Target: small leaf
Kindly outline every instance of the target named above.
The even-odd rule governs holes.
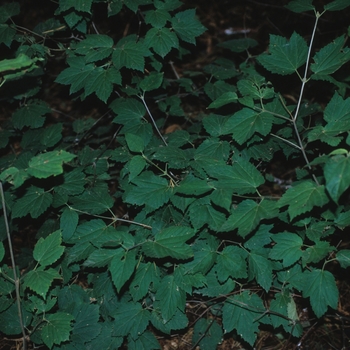
[[[308,46],[305,40],[298,34],[294,32],[291,37],[289,41],[283,37],[274,35],[270,35],[269,54],[263,54],[258,57],[258,61],[268,70],[273,73],[284,75],[288,75],[296,72],[299,67],[305,64],[307,56],[308,50]]]
[[[283,266],[287,267],[291,265],[300,259],[302,255],[302,251],[301,249],[303,242],[301,238],[296,234],[291,233],[287,232],[276,234],[271,236],[272,240],[276,242],[276,245],[273,246],[269,255],[270,258],[274,260],[283,260]]]
[[[315,10],[315,8],[312,4],[313,0],[292,0],[294,1],[290,1],[285,7],[294,12],[299,13],[308,11],[313,10]]]
[[[59,259],[63,253],[65,247],[61,246],[62,238],[60,229],[44,238],[40,238],[34,248],[33,255],[34,259],[43,267],[51,265]]]
[[[349,188],[350,184],[350,158],[345,156],[337,155],[339,156],[333,156],[329,158],[324,166],[324,173],[326,181],[326,188],[329,194],[333,201],[337,203],[341,195]]]
[[[28,172],[33,176],[37,178],[46,178],[50,176],[54,176],[63,173],[63,168],[62,166],[64,162],[68,162],[75,158],[76,156],[60,149],[59,151],[53,151],[41,154],[35,157],[30,160],[29,165]]]
[[[218,108],[230,103],[235,102],[238,100],[238,97],[236,93],[234,92],[226,92],[210,104],[207,108]]]
[[[75,231],[79,220],[79,216],[76,211],[72,210],[69,208],[65,208],[62,213],[61,217],[60,218],[60,228],[62,232],[62,237],[64,241],[66,241],[70,239]]]
[[[344,249],[339,251],[338,251],[336,255],[336,259],[337,259],[339,263],[342,268],[346,268],[350,266],[350,250],[348,249]]]
[[[41,332],[42,334],[42,339],[45,344],[50,348],[55,344],[60,344],[65,341],[69,341],[69,336],[72,329],[71,323],[74,319],[74,317],[68,313],[58,312],[54,313],[56,314],[51,314],[45,315],[46,323],[43,327]]]
[[[127,163],[126,167],[129,171],[129,182],[136,178],[142,171],[147,165],[147,163],[145,159],[141,156],[139,155],[135,155],[137,156],[132,157],[130,161]]]
[[[279,202],[279,207],[288,206],[288,212],[292,220],[299,215],[312,210],[316,206],[321,207],[326,204],[329,200],[325,192],[325,187],[322,185],[317,185],[316,183],[309,181],[305,181],[300,183],[295,186],[288,189],[282,197]]]
[[[312,308],[317,317],[319,318],[323,316],[327,310],[329,305],[332,309],[337,309],[338,299],[338,289],[335,280],[334,276],[328,271],[316,269],[311,272],[305,272],[303,295],[305,297],[310,297],[310,300]]]

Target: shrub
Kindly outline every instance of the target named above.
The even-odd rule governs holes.
[[[185,71],[179,76],[172,61],[182,62],[205,29],[196,17],[195,10],[183,8],[178,0],[96,1],[59,0],[51,18],[26,31],[14,22],[21,6],[14,2],[0,6],[1,46],[5,48],[0,67],[3,98],[12,114],[3,122],[0,134],[0,171],[2,207],[0,246],[1,275],[0,331],[8,337],[23,337],[24,349],[28,341],[52,349],[116,349],[127,345],[128,349],[161,349],[156,334],[168,335],[190,327],[186,305],[200,304],[203,311],[194,324],[192,345],[213,350],[226,334],[237,334],[243,342],[253,346],[260,328],[266,326],[299,338],[304,331],[295,305],[297,295],[309,302],[316,317],[321,318],[329,309],[337,309],[338,291],[332,266],[347,268],[350,264],[350,251],[337,244],[342,231],[350,224],[347,190],[350,183],[349,133],[350,120],[347,76],[340,79],[334,75],[350,58],[350,49],[345,46],[345,35],[337,37],[316,52],[313,47],[318,21],[325,12],[342,10],[350,6],[347,1],[335,0],[318,12],[311,1],[293,0],[286,6],[290,11],[314,13],[314,29],[308,42],[296,31],[288,38],[271,34],[268,51],[237,64],[225,52],[248,52],[258,43],[249,38],[222,42],[223,56],[196,71]],[[94,105],[102,117],[82,116],[70,118],[61,115],[44,101],[52,75],[57,85],[67,85],[75,106]],[[267,170],[276,159],[297,164],[292,183],[283,182],[280,196],[268,190],[276,180]],[[291,103],[266,78],[269,74],[288,81],[293,74],[299,78],[300,91],[297,102]],[[304,97],[305,87],[312,82],[327,82],[335,91],[325,106]],[[17,232],[28,236],[30,247],[14,253],[12,240]],[[198,113],[194,115],[184,108],[188,100],[198,105]],[[168,129],[174,122],[183,126]]]

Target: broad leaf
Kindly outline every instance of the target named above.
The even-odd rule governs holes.
[[[271,286],[272,282],[272,270],[273,262],[268,259],[268,254],[266,249],[258,249],[250,251],[248,258],[248,270],[249,280],[255,278],[259,285],[262,286],[265,291],[268,292]]]
[[[229,276],[235,279],[245,278],[248,277],[247,270],[247,264],[246,260],[247,254],[243,249],[235,246],[228,246],[223,249],[223,251],[218,254],[217,262],[218,268],[218,277],[221,282],[225,281]]]
[[[42,101],[32,100],[31,101],[18,109],[13,113],[12,120],[13,124],[15,128],[22,129],[25,125],[33,128],[37,128],[42,127],[45,121],[45,114],[51,113],[51,109]]]
[[[62,214],[60,218],[60,228],[62,232],[62,237],[64,241],[66,241],[70,239],[74,233],[76,229],[79,220],[79,216],[76,211],[73,210],[69,208],[65,208],[62,213]]]
[[[146,33],[145,43],[149,48],[153,48],[154,52],[161,56],[163,58],[170,52],[172,48],[178,48],[179,44],[177,36],[171,31],[167,28],[152,28]]]

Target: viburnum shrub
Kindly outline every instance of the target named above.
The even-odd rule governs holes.
[[[258,43],[250,38],[229,40],[220,44],[223,56],[196,71],[184,70],[178,75],[174,61],[181,63],[195,48],[196,38],[206,31],[193,10],[186,7],[178,0],[59,0],[56,5],[51,2],[52,17],[29,30],[15,23],[21,10],[19,3],[11,2],[0,6],[1,98],[11,114],[2,119],[0,134],[1,215],[0,220],[0,332],[9,339],[22,338],[24,350],[30,343],[52,349],[161,349],[158,337],[183,332],[193,325],[192,348],[215,349],[224,337],[237,336],[241,342],[253,347],[260,329],[268,327],[285,336],[301,337],[304,328],[298,316],[297,303],[309,304],[315,316],[320,319],[329,309],[337,309],[338,290],[333,271],[337,265],[345,269],[350,266],[350,251],[340,247],[341,236],[350,224],[350,215],[347,189],[350,184],[350,98],[346,98],[349,75],[334,75],[350,58],[345,33],[320,48],[313,48],[319,19],[327,11],[341,11],[350,7],[349,0],[335,0],[316,10],[311,0],[292,0],[286,7],[296,13],[307,12],[315,19],[312,33],[298,33],[298,27],[289,38],[271,34],[268,50],[253,57],[249,52]],[[59,113],[44,100],[59,85],[62,94],[68,88],[76,109],[83,112],[85,105],[95,105],[100,116],[68,116]],[[296,163],[295,176],[277,194],[269,190],[277,180],[267,169],[276,160]],[[286,99],[267,78],[278,76],[287,84],[292,75],[298,77],[300,89],[297,100]],[[326,104],[315,103],[314,96],[304,97],[305,86],[326,83],[334,90]],[[14,236],[28,237],[28,246],[13,250]],[[190,324],[186,308],[197,305],[202,309]],[[207,105],[194,114],[184,107],[192,102]],[[248,55],[242,63],[234,63],[232,52]],[[183,125],[166,131],[173,124]]]

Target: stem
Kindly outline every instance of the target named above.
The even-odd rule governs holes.
[[[10,255],[12,267],[13,267],[13,272],[15,287],[16,300],[18,312],[19,321],[23,338],[23,350],[27,350],[27,343],[25,330],[23,322],[22,310],[21,306],[20,295],[20,281],[17,275],[16,268],[15,260],[13,250],[11,238],[10,233],[9,226],[7,218],[6,207],[2,182],[0,180],[0,193],[2,201],[2,205],[3,211],[6,230],[8,241]]]

